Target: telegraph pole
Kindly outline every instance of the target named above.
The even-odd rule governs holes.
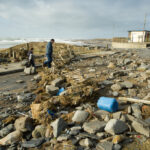
[[[144,28],[143,28],[145,31],[146,24],[146,20],[147,14],[145,14],[144,23]]]

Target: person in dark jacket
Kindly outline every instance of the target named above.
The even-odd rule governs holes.
[[[54,39],[51,39],[50,42],[48,42],[46,49],[46,55],[47,59],[44,63],[44,67],[45,66],[47,65],[49,69],[51,66],[52,60],[53,46],[53,45],[55,41]]]
[[[35,67],[34,57],[33,52],[33,48],[30,48],[32,49],[28,52],[28,56],[29,66],[31,66]]]

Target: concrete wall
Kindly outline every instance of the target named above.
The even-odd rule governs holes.
[[[131,49],[131,48],[135,49],[146,48],[147,46],[147,44],[145,43],[122,43],[116,42],[112,42],[112,48],[118,48]]]

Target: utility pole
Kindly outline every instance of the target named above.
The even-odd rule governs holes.
[[[146,20],[147,14],[145,12],[144,24],[144,28],[143,28],[145,31],[146,24]]]

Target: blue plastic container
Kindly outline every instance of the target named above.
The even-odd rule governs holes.
[[[102,110],[104,110],[110,112],[116,112],[118,109],[118,103],[116,99],[114,98],[104,97],[100,97],[97,103],[98,108]]]
[[[64,93],[65,89],[64,88],[60,88],[57,94],[58,97],[63,91]]]

